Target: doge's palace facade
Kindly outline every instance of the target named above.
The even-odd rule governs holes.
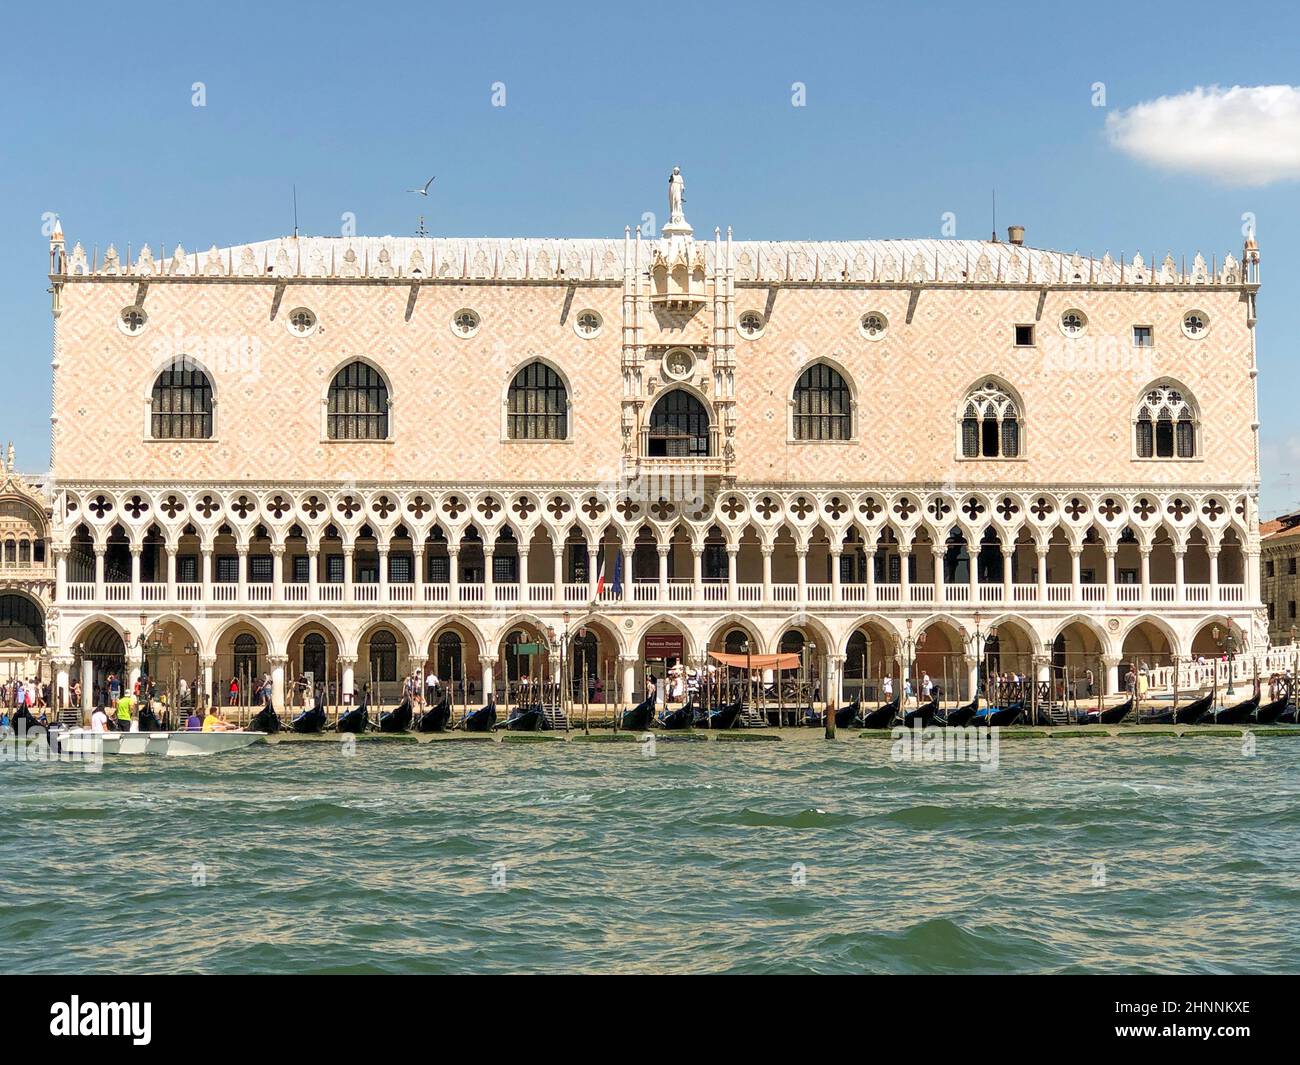
[[[710,649],[801,650],[828,692],[861,688],[903,656],[965,693],[984,667],[1065,677],[1088,668],[1114,693],[1126,667],[1215,652],[1224,632],[1236,632],[1241,650],[1267,642],[1260,601],[1255,324],[1259,253],[1251,240],[1236,257],[1094,257],[1030,248],[1016,226],[1006,240],[734,241],[729,230],[698,238],[682,212],[681,175],[673,172],[667,225],[653,239],[631,229],[619,239],[286,238],[222,249],[67,250],[61,231],[51,241],[54,359],[52,552],[57,584],[46,639],[60,681],[79,673],[91,689],[105,669],[161,652],[174,672],[213,688],[238,671],[271,672],[279,689],[301,671],[337,677],[344,693],[419,665],[497,688],[520,669],[512,643],[566,644],[626,702],[661,658],[700,662]]]

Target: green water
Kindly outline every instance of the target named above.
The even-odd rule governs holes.
[[[636,744],[361,743],[350,758],[336,743],[260,747],[232,755],[187,759],[111,758],[98,774],[70,765],[0,764],[0,970],[7,972],[117,971],[294,972],[706,971],[765,972],[1294,972],[1300,947],[1300,741],[1264,737],[1250,758],[1238,738],[1004,741],[995,772],[969,764],[892,763],[889,742],[658,743],[651,758]]]

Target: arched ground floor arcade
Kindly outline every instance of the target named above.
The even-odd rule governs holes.
[[[83,709],[108,695],[115,682],[131,686],[142,676],[177,703],[207,700],[249,706],[257,684],[270,682],[277,706],[293,708],[312,692],[334,705],[347,705],[366,692],[373,705],[392,706],[410,681],[426,694],[431,678],[466,706],[491,696],[508,705],[526,698],[540,686],[565,691],[570,705],[626,705],[641,699],[652,680],[669,699],[696,691],[690,680],[730,669],[744,677],[743,656],[783,655],[784,670],[749,670],[751,685],[812,702],[879,699],[886,684],[939,687],[945,699],[966,699],[991,684],[1036,679],[1069,696],[1121,695],[1131,674],[1165,679],[1173,662],[1181,671],[1217,658],[1241,661],[1267,650],[1254,612],[1202,614],[1190,607],[1119,614],[855,612],[848,604],[812,611],[685,608],[679,611],[480,608],[449,613],[413,607],[378,613],[363,609],[316,612],[209,606],[151,616],[64,608],[44,634],[46,658],[65,706],[77,680]]]

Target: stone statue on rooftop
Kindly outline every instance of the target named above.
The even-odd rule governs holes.
[[[668,181],[669,192],[670,223],[684,223],[684,181],[679,167],[675,165]]]

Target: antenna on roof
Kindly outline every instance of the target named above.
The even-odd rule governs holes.
[[[298,215],[296,193],[296,182],[293,186],[293,217],[294,221],[293,232],[294,238],[297,239],[299,235]]]

